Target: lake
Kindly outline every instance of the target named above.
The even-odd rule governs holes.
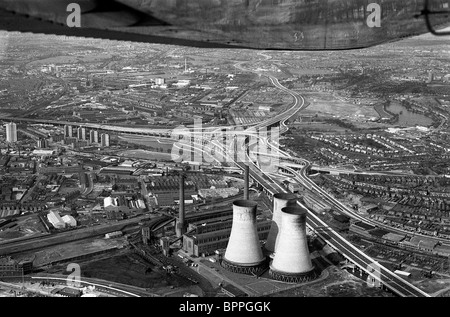
[[[388,111],[395,114],[399,114],[398,125],[405,126],[409,127],[418,125],[421,126],[432,126],[433,120],[421,114],[411,112],[406,108],[399,103],[394,101],[390,103],[390,104],[387,108]]]

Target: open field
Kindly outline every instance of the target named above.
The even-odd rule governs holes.
[[[25,217],[20,217],[16,223],[17,225],[11,228],[6,229],[2,228],[3,229],[0,233],[0,242],[12,239],[26,237],[36,235],[38,235],[42,233],[46,233],[46,230],[36,214]]]
[[[302,92],[302,95],[311,103],[308,107],[308,112],[314,112],[336,116],[342,118],[346,118],[358,121],[362,120],[366,120],[372,118],[378,118],[379,116],[373,107],[369,106],[357,105],[338,98],[331,93],[325,92]]]
[[[60,261],[101,251],[112,250],[123,247],[126,242],[125,238],[107,239],[93,239],[64,244],[46,248],[42,250],[26,253],[20,256],[26,258],[34,256],[33,265],[37,267],[44,266],[56,261]]]
[[[79,61],[86,62],[94,62],[99,61],[113,57],[109,54],[95,53],[97,54],[92,54],[81,57],[71,56],[59,56],[47,58],[46,59],[36,60],[27,64],[27,67],[39,65],[54,64],[63,64],[78,63]]]
[[[146,136],[130,135],[123,134],[118,137],[119,140],[124,141],[130,143],[152,147],[157,148],[161,148],[166,152],[171,149],[175,141],[170,139],[154,137],[150,136]]]
[[[272,295],[272,296],[291,297],[368,297],[392,297],[394,296],[377,288],[372,288],[366,285],[365,281],[349,273],[344,270],[340,270],[335,267],[329,267],[329,275],[327,279],[311,285],[302,286],[297,288]]]
[[[290,126],[294,127],[298,130],[308,131],[327,132],[344,132],[348,130],[347,128],[341,127],[336,124],[327,123],[323,122],[307,122],[303,123],[295,123]]]
[[[80,263],[82,277],[89,277],[101,279],[148,289],[153,293],[163,296],[181,296],[187,292],[201,295],[202,291],[198,286],[194,286],[186,280],[165,272],[148,263],[131,253],[129,252],[116,256],[94,261],[88,261]]]

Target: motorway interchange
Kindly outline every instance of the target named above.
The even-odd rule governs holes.
[[[370,275],[374,284],[380,286],[384,286],[400,296],[405,297],[431,297],[426,293],[399,276],[384,267],[356,247],[331,228],[305,206],[298,202],[300,206],[308,210],[307,226],[315,232],[332,247],[346,258]],[[251,177],[266,190],[268,194],[273,195],[280,192],[287,192],[287,190],[281,186],[262,170],[257,161],[256,162],[250,157],[249,148],[253,145],[248,142],[244,142],[239,150],[245,152],[247,157],[246,162],[235,161],[233,149],[236,149],[232,143],[228,149],[218,142],[212,144],[222,150],[223,155],[226,156],[238,166],[243,169],[248,164]],[[305,107],[305,100],[301,95],[282,86],[275,77],[268,76],[271,81],[274,85],[292,96],[294,100],[293,106],[273,118],[245,130],[249,135],[254,136],[258,129],[263,129],[279,122],[285,132],[287,129],[285,122],[292,116]],[[329,202],[339,211],[361,220],[362,217],[352,212],[345,206],[316,185],[308,178],[307,173],[311,163],[304,160],[304,168],[299,172],[291,169],[292,174],[297,182],[309,188],[321,198]],[[281,150],[269,139],[261,140],[273,150],[277,152],[280,157],[288,158],[292,158],[292,156]],[[205,151],[204,147],[194,145],[195,149],[199,151]]]

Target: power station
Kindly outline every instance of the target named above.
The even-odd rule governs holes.
[[[274,257],[270,267],[269,273],[272,278],[278,280],[291,283],[299,283],[308,281],[316,278],[317,274],[312,264],[308,246],[306,231],[306,222],[307,212],[303,207],[296,206],[294,207],[286,207],[282,209],[281,216],[281,227]]]
[[[257,202],[249,200],[238,200],[233,202],[233,216],[232,227],[229,240],[227,246],[224,257],[221,264],[224,268],[232,272],[244,274],[255,274],[264,270],[268,264],[262,250],[258,236],[257,229],[257,221],[256,217],[257,207]]]
[[[296,206],[296,196],[293,194],[278,193],[273,196],[273,212],[271,228],[268,236],[267,241],[264,247],[267,252],[272,256],[274,255],[276,249],[276,245],[282,223],[281,224],[282,212],[282,208],[289,206]]]
[[[239,274],[258,275],[264,274],[268,270],[268,276],[275,280],[290,283],[302,283],[314,279],[319,275],[312,263],[309,251],[306,230],[306,224],[307,210],[299,206],[297,195],[290,193],[278,193],[273,196],[273,215],[272,220],[267,220],[266,229],[268,233],[266,243],[263,249],[260,241],[265,238],[258,231],[257,209],[258,202],[248,199],[248,189],[249,183],[247,178],[250,170],[246,169],[244,176],[244,199],[234,201],[232,205],[232,213],[231,230],[227,233],[226,223],[223,219],[213,226],[216,233],[206,231],[206,235],[200,230],[192,237],[186,234],[186,226],[184,197],[185,189],[185,176],[181,174],[179,180],[179,186],[180,202],[178,216],[176,223],[176,234],[178,238],[184,238],[189,240],[183,241],[184,250],[188,253],[190,249],[185,245],[193,245],[197,239],[210,241],[212,239],[217,247],[219,243],[215,236],[227,239],[225,252],[220,262],[221,266],[228,271]]]

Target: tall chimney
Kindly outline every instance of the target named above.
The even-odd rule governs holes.
[[[257,230],[256,214],[257,208],[257,203],[249,200],[238,200],[233,202],[233,219],[231,232],[225,254],[221,264],[224,268],[235,273],[248,274],[253,274],[262,270],[267,267],[267,263],[262,251]]]
[[[314,267],[312,264],[307,242],[306,227],[306,219],[307,213],[304,208],[297,206],[295,207],[286,207],[282,209],[281,223],[282,223],[275,255],[271,264],[269,273],[272,278],[283,281],[293,283],[305,282],[315,278],[316,274]]]
[[[266,243],[264,247],[272,256],[276,251],[277,243],[279,235],[280,229],[282,225],[281,216],[282,218],[282,208],[290,206],[296,206],[296,201],[297,197],[294,194],[278,193],[273,196],[273,211],[271,227],[267,239]]]
[[[245,165],[244,176],[244,200],[248,200],[249,198],[249,166],[247,165]]]
[[[179,198],[179,216],[177,225],[177,229],[176,231],[177,237],[181,237],[184,233],[184,228],[185,208],[184,204],[185,194],[184,177],[186,177],[182,174],[181,174],[179,179],[180,183]]]

